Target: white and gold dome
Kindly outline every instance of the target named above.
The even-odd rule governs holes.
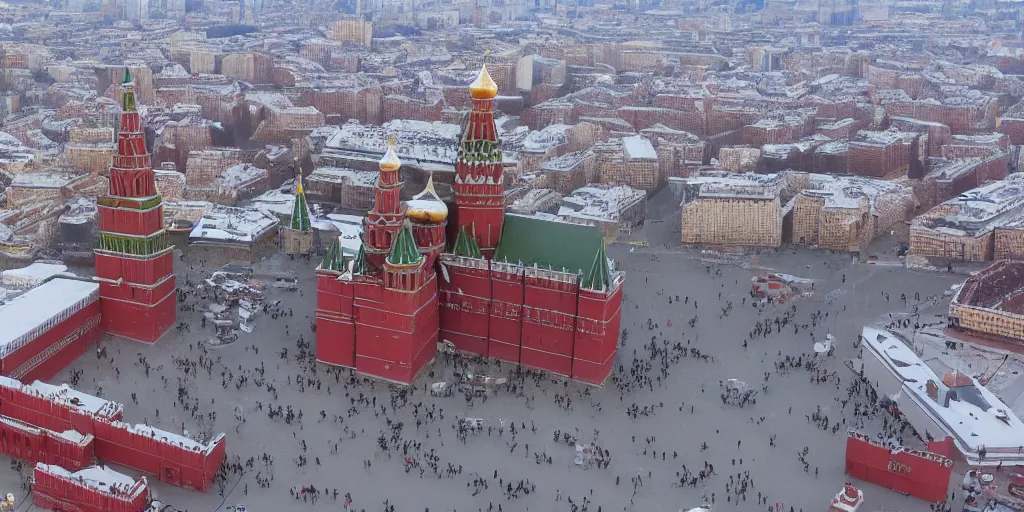
[[[435,190],[432,173],[423,191],[416,195],[411,199],[406,202],[406,217],[415,223],[428,224],[437,224],[446,221],[449,213],[447,205],[440,199]]]

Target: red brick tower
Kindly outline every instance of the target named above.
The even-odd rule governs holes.
[[[175,285],[173,270],[173,246],[168,243],[164,227],[161,197],[156,187],[150,156],[146,149],[140,116],[137,110],[133,82],[126,68],[123,81],[122,110],[118,139],[118,153],[113,156],[109,174],[109,192],[98,199],[100,241],[95,253],[96,280],[100,282],[101,331],[146,343],[156,342],[176,320]]]
[[[396,235],[390,253],[385,259],[380,277],[383,286],[377,290],[357,289],[355,294],[356,324],[356,368],[358,372],[400,384],[410,384],[422,368],[434,358],[438,339],[439,325],[436,275],[432,268],[426,266],[427,259],[418,251],[410,223],[407,219]]]
[[[367,263],[374,269],[379,269],[390,251],[393,239],[401,228],[405,212],[400,199],[400,192],[403,182],[399,180],[401,163],[394,151],[394,138],[388,140],[387,152],[379,163],[380,172],[374,195],[374,203],[364,220],[364,243]]]
[[[502,158],[498,136],[494,121],[493,104],[499,89],[488,73],[485,61],[478,76],[470,86],[472,109],[464,126],[458,156],[454,186],[456,209],[456,223],[452,234],[456,236],[463,227],[476,242],[482,255],[488,259],[492,257],[500,239],[504,215],[504,192]]]
[[[408,206],[398,203],[398,171],[401,164],[391,146],[380,164],[381,172],[374,208],[368,213],[362,246],[351,265],[342,259],[337,240],[317,268],[316,352],[318,361],[332,365],[355,368],[357,372],[401,384],[410,384],[417,374],[435,356],[439,330],[437,277],[431,264],[444,244],[444,224],[447,212],[431,186]],[[377,265],[371,264],[371,249],[380,259]],[[389,244],[384,251],[377,249],[385,238]],[[432,245],[422,248],[417,245],[417,238]],[[414,216],[417,224],[409,222]]]

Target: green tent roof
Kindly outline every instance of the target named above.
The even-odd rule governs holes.
[[[459,256],[474,258],[481,258],[482,255],[478,245],[473,237],[468,235],[465,225],[462,225],[457,236],[452,248],[452,253]]]
[[[306,200],[300,177],[298,185],[296,189],[296,194],[293,206],[293,210],[289,227],[294,230],[303,231],[309,231],[311,227],[310,218]]]
[[[121,107],[123,112],[132,112],[136,110],[136,100],[133,86],[131,88],[132,83],[131,76],[127,67],[126,67],[124,72],[123,83],[126,87],[122,94]]]
[[[320,268],[324,270],[339,271],[339,272],[343,270],[343,259],[341,255],[340,241],[336,238],[335,238],[334,242],[325,255],[321,263]]]
[[[398,232],[392,243],[391,251],[387,259],[388,263],[398,266],[411,266],[419,263],[422,257],[418,251],[411,228],[411,223],[407,220]]]
[[[505,214],[502,235],[493,258],[496,262],[521,263],[526,266],[536,265],[542,268],[575,273],[585,273],[592,268],[595,256],[603,247],[602,233],[596,226],[574,224],[557,221],[511,214]]]
[[[581,285],[583,288],[600,291],[608,290],[611,284],[611,272],[604,244],[602,243],[590,269],[584,276]]]
[[[354,261],[352,272],[355,275],[364,275],[368,274],[369,269],[365,253],[364,245],[361,244],[358,252]]]

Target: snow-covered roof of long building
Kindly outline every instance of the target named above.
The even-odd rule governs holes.
[[[557,215],[563,217],[587,218],[601,220],[617,220],[622,212],[631,206],[644,199],[646,195],[644,191],[631,188],[625,185],[617,186],[588,186],[575,190],[570,195],[563,197]]]
[[[48,321],[70,311],[75,312],[82,309],[87,303],[97,300],[99,285],[95,283],[69,279],[53,279],[13,299],[0,307],[0,356],[4,357],[51,328],[46,325]]]
[[[196,224],[190,234],[190,238],[227,242],[244,243],[253,243],[279,223],[279,219],[270,214],[255,208],[241,208],[217,205],[212,211],[202,216]]]
[[[809,188],[800,192],[825,198],[826,208],[848,208],[853,209],[859,207],[861,198],[866,198],[872,214],[875,214],[875,202],[881,196],[888,194],[900,194],[913,198],[913,190],[908,186],[894,181],[855,176],[845,176],[821,174],[809,174]]]
[[[651,159],[656,160],[658,157],[656,152],[649,140],[641,136],[633,136],[625,137],[622,139],[625,155],[631,159]]]
[[[136,485],[139,483],[131,477],[115,471],[107,467],[97,465],[88,467],[74,472],[69,471],[57,465],[50,465],[40,462],[35,467],[47,473],[65,478],[105,493],[109,493],[112,487],[116,487],[122,496],[133,497],[147,491],[145,485]]]
[[[54,385],[42,382],[37,380],[30,384],[24,384],[17,380],[9,377],[0,376],[0,386],[21,391],[30,395],[43,397],[55,403],[65,406],[74,408],[80,411],[109,418],[115,417],[121,413],[123,409],[122,404],[77,391],[66,384]]]

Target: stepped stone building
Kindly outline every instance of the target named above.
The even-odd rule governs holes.
[[[706,177],[683,179],[685,189],[682,210],[682,241],[689,244],[738,245],[775,247],[781,245],[783,217],[780,200],[783,182],[779,175],[713,173]]]

